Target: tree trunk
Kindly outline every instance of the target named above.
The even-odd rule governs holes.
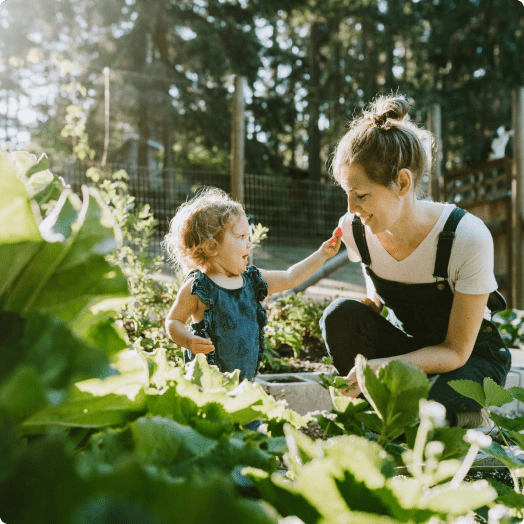
[[[318,181],[320,177],[321,164],[320,159],[320,133],[318,125],[319,121],[320,105],[320,79],[319,56],[319,47],[320,43],[319,32],[319,22],[314,22],[311,26],[309,53],[310,77],[309,99],[308,103],[309,123],[309,176],[312,181]]]

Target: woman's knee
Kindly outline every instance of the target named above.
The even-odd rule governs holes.
[[[346,330],[356,321],[363,319],[372,310],[361,302],[354,299],[339,298],[332,301],[324,311],[320,321],[320,326],[323,331],[329,330],[333,328],[336,329],[342,327]]]

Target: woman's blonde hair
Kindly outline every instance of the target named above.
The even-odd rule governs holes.
[[[175,215],[171,221],[169,233],[165,235],[162,245],[174,265],[186,271],[194,269],[204,268],[213,254],[222,242],[226,230],[232,218],[239,218],[244,212],[242,205],[234,201],[222,190],[215,188],[203,188],[190,200],[181,205],[177,210]]]
[[[420,184],[424,177],[429,177],[429,166],[433,144],[433,138],[430,132],[419,127],[408,119],[410,104],[403,96],[381,95],[374,100],[363,112],[361,116],[352,121],[349,130],[338,143],[334,153],[331,167],[334,178],[340,182],[342,166],[356,164],[362,167],[371,181],[390,188],[397,179],[399,170],[403,168],[411,170],[415,192],[420,191]]]

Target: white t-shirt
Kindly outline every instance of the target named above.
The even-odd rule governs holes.
[[[457,225],[448,268],[448,281],[453,292],[458,291],[465,294],[478,294],[489,293],[497,289],[497,283],[494,274],[494,253],[492,236],[482,220],[467,212]],[[428,283],[437,281],[433,275],[436,257],[438,238],[451,212],[456,206],[452,204],[434,203],[442,208],[441,215],[430,232],[417,248],[405,259],[398,261],[389,254],[368,227],[364,228],[371,260],[370,268],[378,276],[386,280],[407,283]],[[347,248],[349,259],[354,262],[361,261],[361,257],[355,242],[351,225],[354,215],[347,213],[338,221],[343,233],[342,238]],[[374,286],[366,273],[366,279],[368,296],[373,297]]]

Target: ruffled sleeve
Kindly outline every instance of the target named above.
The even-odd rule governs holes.
[[[261,302],[267,297],[268,293],[268,285],[266,281],[262,277],[259,269],[254,266],[248,266],[246,269],[246,274],[253,284],[257,301]]]
[[[213,308],[212,292],[210,283],[206,277],[202,272],[198,270],[194,270],[186,276],[186,280],[191,277],[195,278],[191,286],[191,295],[197,295],[200,299],[206,306],[208,310],[212,310]]]
[[[212,320],[212,311],[214,307],[214,301],[213,299],[214,293],[208,278],[205,274],[198,270],[193,270],[187,275],[186,280],[193,276],[193,282],[191,286],[191,294],[197,296],[206,306],[203,320],[199,322],[190,325],[196,335],[205,338],[209,338],[216,347],[217,341],[215,330]],[[207,360],[209,364],[218,365],[216,351],[206,354]],[[193,359],[194,355],[188,353],[189,359]]]

